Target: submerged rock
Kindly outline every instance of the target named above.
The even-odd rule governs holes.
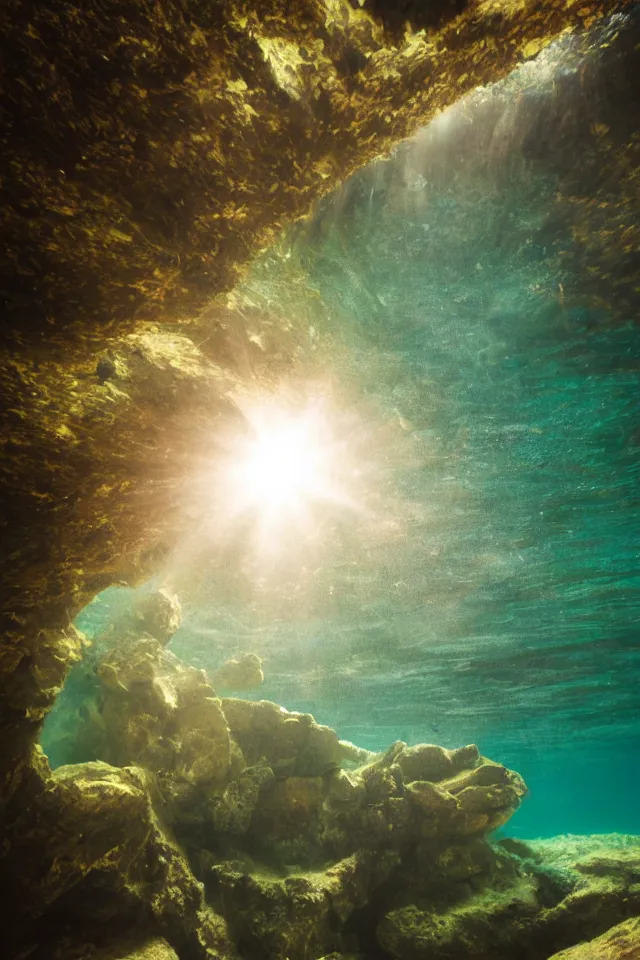
[[[133,583],[150,576],[185,533],[184,512],[175,508],[189,454],[205,443],[218,415],[235,416],[217,367],[187,336],[170,331],[234,285],[244,262],[356,166],[386,150],[466,90],[501,76],[535,45],[629,3],[428,4],[412,29],[405,28],[404,4],[276,4],[122,4],[106,17],[106,4],[39,4],[14,0],[3,6],[3,106],[8,114],[3,149],[3,234],[9,255],[3,258],[3,327],[10,345],[2,367],[5,494],[10,507],[3,527],[2,802],[3,952],[39,960],[57,953],[56,937],[70,931],[87,945],[77,956],[92,957],[95,931],[109,937],[134,930],[141,945],[162,936],[182,958],[234,956],[221,919],[209,911],[189,865],[206,852],[220,864],[237,852],[258,859],[245,820],[218,824],[213,813],[218,798],[246,798],[248,825],[278,776],[321,777],[326,792],[320,809],[332,813],[322,833],[323,850],[388,843],[390,859],[399,858],[398,872],[364,885],[362,897],[334,898],[306,941],[295,884],[267,900],[270,924],[294,925],[289,953],[311,959],[315,950],[360,953],[397,892],[416,898],[409,868],[418,856],[426,891],[432,863],[453,864],[480,872],[489,820],[472,839],[442,837],[431,823],[414,834],[420,810],[407,795],[407,777],[388,767],[365,772],[318,771],[319,762],[332,748],[330,733],[319,734],[316,752],[271,747],[267,733],[249,763],[265,773],[243,777],[245,758],[207,679],[171,666],[151,644],[130,667],[115,656],[99,668],[83,735],[83,755],[103,762],[52,773],[32,743],[80,645],[64,626],[94,594],[118,579]],[[624,263],[635,204],[605,203],[602,192],[568,190],[564,203],[587,207],[572,245],[587,266],[577,276],[600,281],[593,257],[599,243],[611,247],[603,265]],[[618,909],[636,909],[628,865],[609,876],[599,859],[575,915],[576,930],[586,912],[605,925]],[[224,313],[214,318],[210,356],[247,357]],[[535,874],[545,911],[559,891],[538,852],[516,869]],[[637,186],[630,152],[612,141],[600,154],[626,172],[629,194]],[[95,356],[112,343],[129,379],[116,385],[109,369],[95,371]],[[140,624],[156,645],[164,645],[174,627]],[[268,957],[290,946],[255,936],[256,952]],[[225,906],[244,949],[237,907]],[[155,319],[170,326],[142,332]],[[624,320],[634,313],[622,298]],[[602,207],[613,212],[599,226]],[[567,918],[558,908],[557,931]]]
[[[342,749],[337,734],[329,728],[318,724],[310,715],[290,712],[269,701],[252,702],[236,699],[224,698],[222,705],[231,733],[242,750],[249,765],[264,758],[278,775],[320,776],[341,765]]]
[[[133,616],[139,630],[148,633],[161,643],[166,645],[171,639],[180,627],[182,616],[181,606],[177,597],[163,588],[143,597],[134,607]]]
[[[139,941],[134,941],[126,939],[105,947],[99,947],[87,943],[67,942],[58,946],[50,955],[52,960],[179,960],[178,955],[164,938],[155,937],[149,940]]]
[[[154,638],[143,636],[118,645],[108,654],[97,669],[102,685],[100,697],[103,720],[107,731],[105,759],[117,764],[140,763],[149,768],[161,779],[165,792],[173,793],[172,787],[176,780],[191,784],[222,782],[226,777],[231,759],[231,747],[228,728],[220,703],[203,672],[183,665]]]
[[[245,945],[246,955],[293,960],[325,955],[341,947],[344,939],[342,929],[356,911],[366,907],[377,889],[390,877],[396,865],[397,858],[390,855],[380,857],[360,854],[339,862],[322,871],[292,874],[282,877],[262,871],[250,873],[240,863],[225,863],[212,868],[207,883],[207,893],[221,911],[231,916],[230,929],[237,940]]]
[[[105,956],[104,960],[136,960],[178,960],[177,954],[164,939],[156,938],[130,950],[125,953],[111,951]]]
[[[264,675],[262,669],[262,663],[259,657],[251,652],[225,662],[222,667],[213,673],[212,680],[214,686],[225,690],[244,691],[258,688],[264,682]]]
[[[533,960],[545,960],[559,949],[602,933],[630,915],[640,915],[640,838],[610,837],[562,837],[527,843],[506,840],[492,847],[483,840],[454,844],[437,852],[433,845],[418,847],[413,858],[405,860],[406,874],[395,895],[395,906],[380,920],[376,936],[381,948],[398,960],[513,960],[514,955]],[[622,953],[588,953],[591,944],[584,944],[575,955],[576,960],[605,960],[628,956]],[[611,941],[601,938],[608,948],[617,941],[613,935]],[[575,956],[569,949],[566,960]]]
[[[211,822],[215,831],[225,835],[240,836],[247,833],[264,787],[275,779],[272,769],[264,762],[255,766],[246,768],[236,779],[232,780],[221,795],[210,800]]]
[[[436,782],[452,777],[462,769],[474,766],[479,756],[478,749],[473,745],[454,751],[448,751],[441,747],[429,744],[422,744],[414,747],[404,746],[396,758],[396,762],[402,771],[403,775],[407,781],[418,780]]]
[[[346,767],[354,767],[361,766],[374,760],[376,756],[374,752],[361,748],[346,740],[339,740],[342,759],[342,765]]]
[[[636,960],[640,955],[640,917],[623,922],[599,937],[586,943],[582,943],[554,955],[550,960]]]
[[[148,612],[110,637],[110,645],[93,644],[83,750],[93,737],[95,761],[56,770],[50,812],[41,818],[39,829],[52,831],[51,848],[59,852],[56,869],[37,881],[42,910],[80,911],[90,926],[103,911],[145,912],[149,936],[161,936],[181,956],[234,960],[236,953],[268,960],[308,960],[313,957],[383,954],[399,960],[544,960],[555,952],[602,933],[640,910],[640,840],[613,838],[558,838],[552,841],[490,843],[487,835],[510,818],[527,792],[519,774],[483,756],[473,744],[452,751],[431,743],[410,746],[399,740],[378,756],[345,742],[310,715],[292,712],[270,702],[217,697],[206,672],[182,664],[164,645],[176,607],[157,595]],[[92,899],[93,885],[110,893],[101,908]],[[257,658],[245,667],[235,660],[232,671],[255,670]]]

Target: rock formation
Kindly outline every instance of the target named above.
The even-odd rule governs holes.
[[[263,683],[264,677],[261,660],[255,654],[247,653],[224,663],[213,675],[212,680],[215,686],[224,690],[241,691],[256,689]]]
[[[523,917],[504,928],[525,957],[529,921],[580,897],[581,873],[569,870],[560,887],[537,860],[489,847],[485,834],[514,810],[524,789],[518,776],[473,754],[395,745],[386,755],[357,767],[356,752],[308,717],[288,714],[273,705],[218,699],[205,676],[176,662],[164,647],[176,614],[169,604],[143,637],[138,628],[92,660],[71,621],[93,596],[111,583],[146,581],[190,525],[177,493],[203,456],[216,456],[215,429],[239,418],[229,393],[240,377],[237,357],[255,349],[244,332],[230,329],[223,300],[250,258],[348,173],[395,143],[475,85],[496,80],[566,29],[582,30],[604,15],[632,7],[630,2],[464,2],[406,6],[414,31],[388,2],[209,2],[71,3],[7,0],[0,11],[2,76],[0,292],[3,312],[0,398],[2,443],[2,638],[0,650],[0,789],[4,956],[37,959],[105,958],[298,957],[378,951],[419,957],[430,909],[442,910],[441,937],[430,940],[433,958],[482,944],[496,958],[505,944],[491,944],[493,925],[473,924],[473,905],[495,886],[494,917]],[[71,665],[82,660],[87,692],[77,704],[82,723],[67,725],[65,748],[76,762],[52,772],[36,740]],[[636,907],[627,873],[613,870],[592,901],[606,906],[581,933],[596,936]],[[566,946],[554,933],[547,945]]]
[[[640,955],[640,920],[636,918],[621,923],[606,933],[589,942],[579,944],[555,955],[550,960],[633,960]]]
[[[280,960],[348,954],[422,960],[507,960],[516,954],[537,960],[586,936],[594,936],[640,910],[640,843],[613,838],[491,843],[486,837],[514,814],[527,790],[519,775],[483,757],[472,744],[452,751],[435,745],[395,743],[382,755],[371,755],[339,740],[334,730],[269,702],[217,697],[205,672],[183,664],[147,630],[155,626],[166,641],[167,618],[160,613],[178,608],[173,599],[163,593],[146,596],[143,605],[100,640],[89,683],[85,664],[77,668],[84,690],[87,723],[76,726],[89,762],[58,767],[53,773],[46,813],[34,818],[34,807],[18,813],[13,828],[30,839],[14,848],[17,891],[38,890],[37,905],[31,904],[30,936],[20,947],[37,951],[42,929],[89,929],[96,951],[104,948],[105,923],[118,917],[128,938],[162,938],[182,957],[257,957]],[[55,867],[44,875],[22,874],[30,844],[46,836]],[[63,751],[78,752],[63,723]]]
[[[463,856],[448,858],[445,880],[463,894],[458,902],[450,893],[443,906],[440,896],[441,884],[401,894],[378,928],[378,941],[393,958],[455,958],[461,960],[520,957],[545,960],[562,946],[595,936],[627,917],[637,915],[640,909],[640,887],[637,882],[640,862],[640,839],[615,835],[610,837],[571,837],[526,843],[506,840],[493,845],[490,856],[478,845],[464,851]]]

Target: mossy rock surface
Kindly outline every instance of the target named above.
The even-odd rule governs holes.
[[[621,923],[604,934],[588,942],[578,944],[553,956],[550,960],[636,960],[640,955],[640,918],[635,918]]]

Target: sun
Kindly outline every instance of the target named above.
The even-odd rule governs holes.
[[[227,465],[225,502],[231,516],[252,514],[262,528],[289,525],[309,523],[314,512],[322,502],[327,505],[348,504],[342,482],[344,472],[340,446],[335,440],[326,412],[320,404],[310,404],[296,410],[268,403],[250,407],[243,411],[247,425],[247,432],[235,440]]]
[[[237,484],[236,495],[245,506],[272,511],[285,511],[304,500],[321,499],[326,492],[329,452],[321,437],[317,420],[307,413],[296,416],[272,412],[255,415],[252,434],[243,445],[234,471]]]

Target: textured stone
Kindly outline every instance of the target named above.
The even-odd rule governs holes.
[[[102,684],[100,697],[102,720],[107,731],[105,759],[118,764],[137,762],[149,767],[162,779],[163,791],[171,793],[173,775],[193,784],[225,781],[231,760],[231,747],[227,725],[220,703],[202,672],[182,665],[154,638],[129,636],[110,651],[96,669]]]
[[[172,945],[183,944],[197,956],[219,941],[221,956],[233,954],[226,924],[239,945],[249,941],[274,960],[304,960],[310,943],[318,952],[345,947],[344,928],[355,911],[366,910],[372,893],[395,874],[394,886],[411,896],[419,876],[422,890],[448,889],[456,903],[461,884],[492,877],[496,860],[485,840],[478,837],[497,809],[512,813],[524,791],[515,791],[518,775],[480,757],[474,747],[450,752],[430,744],[409,748],[400,741],[378,756],[340,742],[333,730],[317,724],[311,716],[289,712],[272,703],[216,698],[204,672],[184,665],[157,639],[144,631],[151,623],[136,612],[97,640],[90,652],[93,671],[80,671],[96,720],[94,750],[104,752],[102,761],[59,768],[53,779],[67,787],[74,818],[111,807],[120,814],[108,832],[128,837],[104,864],[72,857],[73,870],[91,885],[97,868],[112,895],[124,902],[140,902]],[[206,910],[198,880],[203,880],[221,916]],[[405,782],[414,772],[450,778],[437,784],[427,780]],[[47,902],[64,901],[70,884],[63,884],[48,895]],[[88,922],[97,905],[83,912]],[[174,841],[161,824],[171,824]]]
[[[114,944],[105,948],[88,943],[77,943],[67,938],[56,946],[50,945],[50,954],[51,960],[179,960],[178,956],[166,940],[157,937],[140,943],[128,940]]]
[[[411,747],[404,747],[395,760],[401,770],[404,777],[407,781],[427,781],[436,782],[447,778],[456,772],[449,752],[442,748],[437,746],[427,744]]]
[[[342,758],[342,749],[336,733],[328,728],[317,724],[310,715],[289,712],[268,701],[251,702],[223,697],[222,705],[230,730],[241,748],[249,765],[264,759],[278,775],[301,775],[308,776],[321,775],[339,766]]]
[[[128,952],[120,957],[114,957],[113,960],[178,960],[177,955],[165,940],[156,938],[140,947]]]
[[[263,788],[274,781],[273,770],[263,763],[244,769],[238,777],[230,782],[221,796],[213,798],[210,803],[212,824],[216,832],[234,835],[241,835],[247,832]]]
[[[199,949],[201,957],[216,944],[224,942],[224,921],[216,917],[213,923],[205,923],[206,912],[201,885],[197,883],[182,852],[161,828],[151,805],[148,773],[136,767],[115,768],[101,761],[58,768],[51,777],[41,757],[34,756],[28,778],[28,789],[19,791],[8,809],[5,824],[16,840],[2,851],[0,866],[5,883],[4,907],[11,926],[5,925],[4,946],[9,957],[23,952],[36,956],[51,956],[49,945],[56,927],[53,917],[65,918],[58,929],[69,929],[86,943],[98,943],[105,937],[104,927],[115,924],[125,937],[129,930],[147,927],[149,933],[164,936],[176,947]],[[45,845],[49,856],[45,864],[34,854]],[[44,937],[46,948],[38,942]]]
[[[577,945],[554,955],[550,960],[636,960],[640,955],[640,917],[624,922],[591,941]]]
[[[230,929],[236,938],[250,951],[260,950],[260,955],[273,960],[302,960],[310,956],[321,956],[341,947],[341,929],[355,910],[365,906],[374,892],[390,875],[397,862],[393,856],[358,855],[343,860],[323,871],[291,874],[284,879],[264,872],[249,874],[239,862],[223,863],[212,868],[207,884],[209,894],[219,910],[228,915]]]
[[[515,956],[544,960],[561,948],[601,933],[630,915],[640,915],[640,845],[638,838],[615,837],[562,837],[525,844],[506,840],[493,848],[478,838],[468,841],[460,838],[444,848],[436,839],[424,841],[406,861],[397,882],[396,903],[378,925],[377,939],[385,951],[396,958],[434,960],[511,960]],[[576,958],[591,958],[586,943],[576,952]]]
[[[538,920],[541,929],[553,939],[549,941],[556,950],[588,938],[596,937],[628,917],[640,915],[640,838],[621,835],[605,835],[592,837],[560,837],[549,840],[532,841],[527,844],[532,856],[527,865],[539,878],[543,889],[556,889],[562,896],[551,897],[557,903],[550,903]]]
[[[443,912],[431,909],[421,909],[413,904],[390,912],[378,927],[378,938],[381,946],[393,957],[402,960],[446,960],[454,957],[458,960],[481,960],[509,956],[514,944],[513,925],[515,915],[517,924],[536,913],[538,906],[534,891],[530,885],[522,884],[519,889],[512,888],[506,893],[494,892]]]
[[[325,858],[318,855],[321,845],[322,818],[321,811],[325,791],[322,779],[315,777],[289,777],[272,783],[265,791],[252,819],[251,836],[255,849],[261,851],[266,860],[277,860],[284,866],[290,865],[307,866],[317,858],[321,861]]]
[[[134,608],[133,617],[138,632],[146,632],[163,644],[167,644],[180,627],[182,615],[180,604],[176,596],[165,590],[158,590],[148,595],[144,595]]]
[[[454,796],[446,790],[428,781],[414,781],[407,784],[407,794],[420,811],[429,814],[443,812],[452,814],[458,810],[458,804]]]
[[[25,920],[54,924],[72,916],[77,934],[102,951],[104,942],[92,938],[103,923],[120,922],[128,932],[143,912],[148,936],[161,936],[179,953],[202,960],[211,954],[229,960],[248,951],[270,960],[301,960],[356,948],[365,955],[381,947],[390,957],[424,960],[512,960],[514,954],[537,960],[586,936],[595,936],[640,908],[640,859],[637,841],[589,838],[490,845],[485,833],[511,815],[527,791],[519,775],[467,748],[457,753],[426,744],[409,749],[401,742],[353,769],[357,748],[345,751],[334,732],[272,703],[216,699],[203,672],[183,666],[156,638],[113,635],[97,666],[101,743],[121,763],[134,759],[138,767],[115,767],[103,761],[61,767],[50,777],[42,754],[33,755],[29,806],[16,802],[10,829],[24,840],[5,857],[5,873],[22,877],[13,894]],[[22,869],[45,838],[54,859],[43,872],[36,857],[31,872]],[[448,777],[439,781],[404,779],[417,771]],[[75,941],[59,948],[60,960],[72,960]],[[19,948],[38,951],[38,944],[24,935]],[[37,903],[22,899],[26,890],[38,890]],[[339,769],[340,756],[351,768]]]
[[[249,653],[228,661],[220,668],[212,674],[212,682],[215,687],[225,690],[243,691],[255,689],[263,683],[264,676],[260,659],[255,654]]]

